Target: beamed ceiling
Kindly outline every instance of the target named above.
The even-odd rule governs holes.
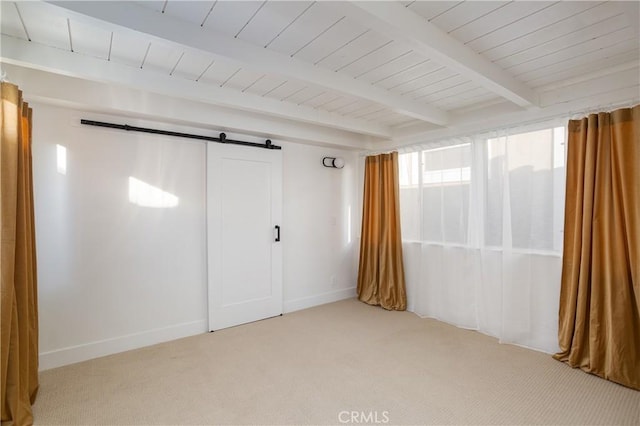
[[[373,148],[380,144],[399,145],[500,122],[499,117],[510,117],[516,121],[640,99],[640,10],[638,1],[314,1],[167,1],[110,1],[16,2],[2,1],[2,61],[9,64],[166,95],[281,120],[334,129],[365,137],[361,148]]]

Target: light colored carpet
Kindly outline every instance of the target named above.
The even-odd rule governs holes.
[[[398,424],[640,424],[640,393],[573,369],[544,354],[510,345],[500,345],[492,338],[404,312],[390,312],[352,300],[346,300],[255,323],[174,341],[47,371],[41,373],[41,387],[34,409],[36,424],[339,424],[343,421]]]

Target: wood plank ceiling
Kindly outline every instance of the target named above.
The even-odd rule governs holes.
[[[606,90],[624,89],[636,97],[640,91],[637,76],[640,59],[640,3],[609,1],[413,1],[389,2],[256,1],[165,1],[127,2],[1,2],[3,44],[16,43],[24,50],[32,44],[46,46],[54,56],[57,50],[85,56],[87,60],[114,63],[144,73],[167,76],[174,80],[186,80],[204,87],[217,87],[245,95],[247,104],[257,97],[278,101],[299,110],[302,118],[321,110],[327,126],[334,116],[350,130],[373,127],[372,133],[388,138],[393,130],[428,123],[434,127],[454,126],[458,114],[506,101],[517,110],[547,107],[574,99],[560,96],[543,97],[545,93],[593,77],[626,70],[628,78]],[[154,26],[135,21],[131,16],[155,20]],[[3,61],[25,63],[16,57],[3,56]],[[65,60],[59,57],[60,71],[64,72]]]

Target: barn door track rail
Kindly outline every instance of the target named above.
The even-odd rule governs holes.
[[[259,148],[280,150],[282,146],[273,145],[271,140],[267,139],[264,144],[258,143],[227,139],[225,133],[220,133],[219,137],[215,137],[163,130],[148,128],[132,126],[124,124],[117,124],[105,122],[81,119],[81,124],[122,130],[163,135],[177,137],[200,140],[219,143],[239,145]]]

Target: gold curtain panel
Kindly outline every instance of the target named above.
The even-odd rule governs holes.
[[[34,218],[31,151],[32,110],[22,99],[21,93],[15,85],[3,83],[0,112],[1,128],[0,160],[1,244],[1,397],[2,403],[1,416],[3,424],[26,425],[33,423],[31,405],[34,401],[38,390],[38,321]]]
[[[559,342],[561,351],[555,358],[588,372],[632,388],[640,390],[640,105],[607,113],[592,114],[585,118],[569,122],[563,266],[560,302]]]
[[[398,152],[366,157],[362,225],[357,293],[360,300],[371,305],[378,305],[389,310],[406,310],[406,295],[404,275],[400,221],[398,163]]]

